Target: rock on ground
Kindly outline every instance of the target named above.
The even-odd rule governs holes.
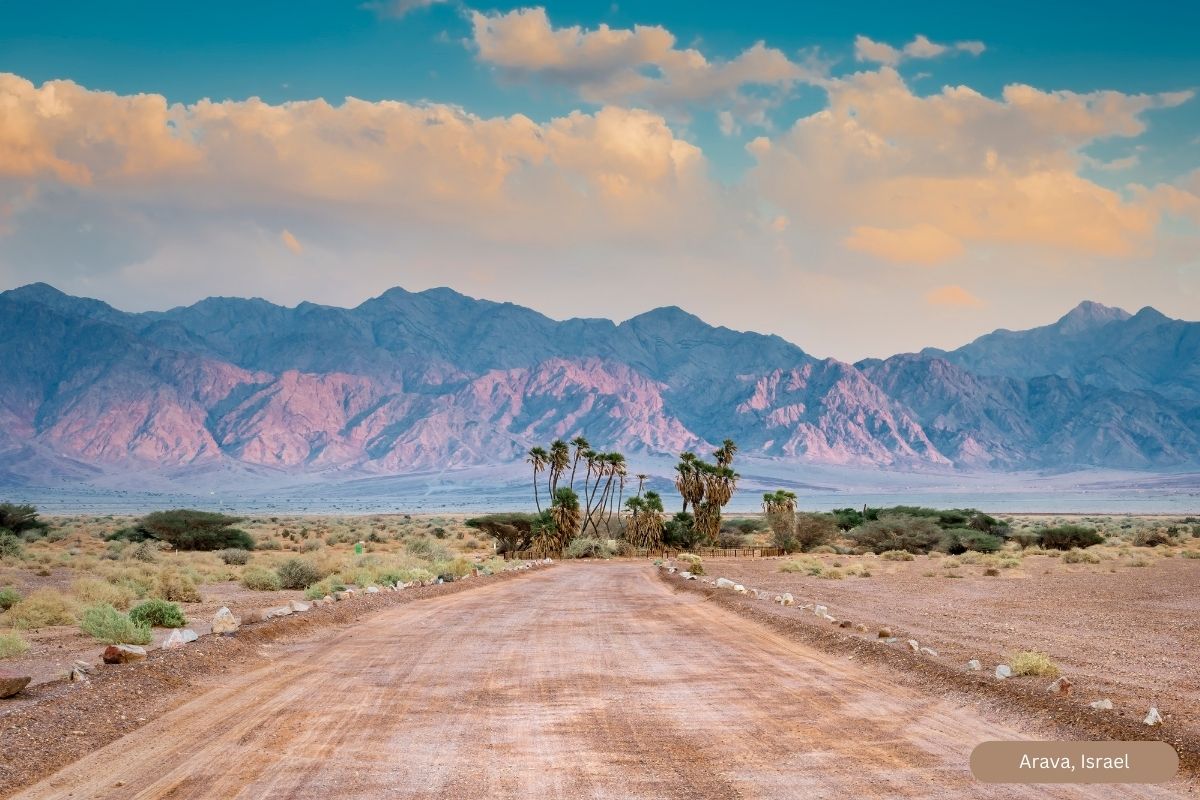
[[[297,600],[292,600],[290,604],[291,610],[296,613],[300,613],[307,612],[312,607],[308,604]]]
[[[972,659],[967,662],[967,669],[971,671],[981,671],[982,665],[980,661],[976,659]]]
[[[1107,698],[1105,698],[1089,704],[1092,709],[1099,710],[1112,710],[1114,706],[1111,700]]]
[[[1070,695],[1074,683],[1068,678],[1064,676],[1057,679],[1048,686],[1046,691],[1052,693],[1064,696]]]
[[[1163,718],[1156,707],[1151,707],[1143,721],[1145,725],[1154,727],[1163,725]]]
[[[102,658],[105,664],[124,664],[144,660],[147,655],[146,651],[143,647],[135,645],[119,644],[109,646],[103,651]]]
[[[1012,672],[1011,667],[1004,664],[999,664],[995,670],[995,677],[998,679],[1006,679],[1012,676]]]
[[[216,612],[213,620],[211,629],[213,634],[223,634],[236,632],[240,626],[240,622],[227,607],[223,607]]]
[[[31,676],[19,675],[13,672],[0,670],[0,698],[5,698],[13,696],[25,688],[32,680]]]
[[[734,581],[721,577],[716,580],[716,584],[715,584],[717,588],[725,588],[732,589],[737,585]]]
[[[915,653],[920,651],[920,646],[918,641],[910,638],[907,642],[908,647]]]
[[[932,657],[937,657],[938,655],[937,651],[929,647],[921,647],[920,652],[925,655]]]
[[[828,608],[824,605],[816,605],[814,608],[814,614],[818,616],[828,616]]]
[[[890,628],[884,627],[879,630],[877,635],[879,639],[883,639],[892,638],[894,635]]]

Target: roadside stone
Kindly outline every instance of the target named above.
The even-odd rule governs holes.
[[[332,605],[335,601],[333,597],[329,595],[325,595],[320,601],[325,605]]]
[[[291,615],[293,613],[290,606],[282,606],[266,609],[263,613],[264,619],[269,619]]]
[[[1112,710],[1114,706],[1111,700],[1106,698],[1093,702],[1088,705],[1093,709],[1098,710]]]
[[[290,605],[291,611],[297,613],[301,613],[309,611],[311,607],[309,604],[295,600],[291,600]]]
[[[828,616],[828,608],[824,605],[816,605],[813,610],[815,615],[820,616]]]
[[[92,665],[80,660],[75,660],[73,668],[85,674],[90,674],[92,670]]]
[[[344,591],[339,591],[335,592],[333,596],[336,601],[343,601],[351,599],[353,595],[348,589]]]
[[[693,577],[691,571],[680,571],[678,574],[681,579],[685,580],[689,580]]]
[[[855,631],[861,633],[867,633],[869,629],[865,624],[859,623],[854,626]]]
[[[715,584],[717,588],[726,588],[730,589],[734,588],[737,584],[731,580],[721,577],[716,580],[716,584]]]
[[[196,633],[188,629],[174,629],[161,646],[164,649],[174,649],[185,645],[194,641],[198,638]]]
[[[966,666],[969,671],[981,671],[982,665],[980,661],[976,659],[972,659],[968,661]]]
[[[17,673],[4,670],[0,670],[0,698],[7,698],[12,696],[23,690],[32,680],[31,676],[18,675]]]
[[[847,620],[843,620],[838,623],[840,628],[848,628],[852,627],[852,623]]]
[[[890,628],[884,627],[879,630],[877,636],[878,638],[883,639],[892,638],[894,635]]]
[[[1070,695],[1074,684],[1070,679],[1064,676],[1059,678],[1053,682],[1047,687],[1046,691],[1052,693],[1062,696],[1066,696]]]
[[[1011,666],[1004,664],[999,664],[995,670],[995,677],[1002,680],[1011,677],[1012,673]]]
[[[236,632],[240,626],[240,621],[227,607],[223,607],[216,612],[213,620],[211,629],[213,634],[228,634]]]
[[[795,605],[795,600],[791,593],[784,593],[780,599],[781,605],[786,607]]]
[[[1152,706],[1143,721],[1145,725],[1153,727],[1161,726],[1164,720],[1157,708]]]
[[[920,653],[930,657],[938,657],[938,652],[932,648],[926,646],[920,648]]]
[[[918,641],[910,638],[907,642],[908,647],[915,653],[920,651],[920,646]]]
[[[365,591],[368,593],[378,593],[380,589],[376,586],[368,586]],[[438,583],[442,583],[442,578],[438,578]]]
[[[831,615],[826,613],[822,618],[827,621],[832,623],[836,623],[837,619]]]
[[[733,591],[740,594],[747,594],[747,589],[741,584],[735,584],[733,587]]]
[[[85,683],[90,681],[90,679],[86,673],[76,667],[73,667],[68,674],[68,680],[72,683]]]
[[[143,647],[135,645],[120,644],[107,646],[102,655],[103,661],[107,664],[124,664],[144,660],[147,655],[146,651]]]
[[[897,643],[899,641],[898,637],[891,636],[884,639],[878,640],[884,643],[889,645]]]

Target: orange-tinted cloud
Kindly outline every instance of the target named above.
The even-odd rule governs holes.
[[[928,303],[932,305],[962,308],[978,308],[984,305],[983,301],[960,286],[956,285],[948,285],[936,288],[926,293],[925,298]]]
[[[280,240],[286,249],[296,255],[300,255],[304,252],[304,248],[294,235],[289,230],[285,229],[281,231]]]
[[[865,226],[856,227],[844,243],[851,249],[870,254],[882,260],[900,263],[910,263],[930,266],[939,264],[961,255],[965,249],[961,242],[933,225],[921,223],[908,228],[888,229]]]

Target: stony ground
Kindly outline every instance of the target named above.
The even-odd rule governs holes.
[[[1117,715],[1141,718],[1152,704],[1161,709],[1171,727],[1200,736],[1200,672],[1195,659],[1200,640],[1200,560],[1150,555],[1139,557],[1147,564],[1136,568],[1129,559],[1098,564],[1065,564],[1061,557],[1025,556],[1018,567],[987,576],[983,565],[944,566],[949,559],[917,558],[910,562],[889,562],[869,557],[828,555],[802,558],[848,574],[857,566],[870,571],[870,577],[847,577],[837,580],[780,570],[789,559],[744,560],[724,559],[707,564],[710,577],[723,576],[772,594],[791,592],[799,603],[826,604],[832,616],[868,625],[870,638],[883,626],[891,629],[902,645],[910,637],[938,651],[938,661],[960,667],[970,659],[980,659],[987,674],[1017,651],[1043,651],[1075,684],[1074,693],[1082,705],[1101,698],[1111,698]],[[1013,680],[1042,688],[1050,679],[1029,677]],[[827,625],[810,614],[801,617],[813,625]]]
[[[710,593],[675,586],[646,564],[565,564],[465,591],[380,609],[353,627],[266,648],[207,685],[191,687],[190,699],[134,725],[120,738],[15,796],[26,798],[277,798],[478,797],[501,798],[891,798],[1167,798],[1184,796],[1185,786],[1075,787],[979,785],[968,775],[967,756],[982,740],[1048,737],[1049,731],[1034,720],[985,713],[967,693],[930,690],[901,680],[881,666],[809,645],[714,599]],[[136,666],[108,668],[111,675],[133,674]],[[159,653],[155,663],[165,664],[174,653]]]

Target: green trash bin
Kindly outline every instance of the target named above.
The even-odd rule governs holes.
[[[355,544],[354,550],[356,555],[363,555],[363,543],[364,542],[360,541]]]

